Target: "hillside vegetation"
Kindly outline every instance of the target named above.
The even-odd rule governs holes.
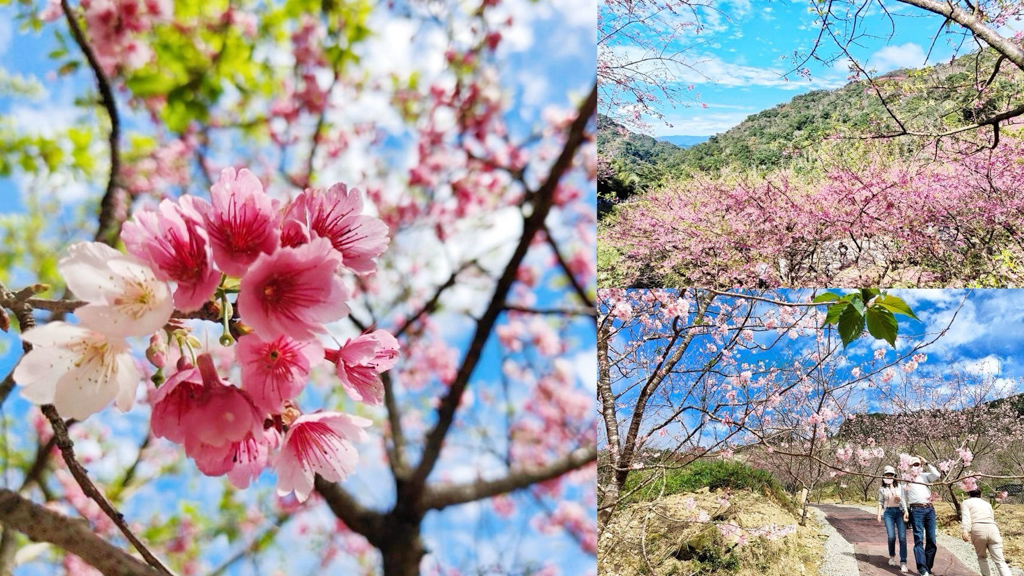
[[[1024,74],[1004,67],[990,52],[978,52],[944,65],[889,73],[871,83],[861,80],[832,91],[815,91],[751,116],[737,126],[698,145],[684,149],[628,132],[605,117],[599,123],[599,193],[602,201],[598,246],[598,281],[601,286],[640,287],[699,285],[727,288],[788,286],[1007,287],[1024,285],[1024,141],[1020,117],[1001,122],[999,130],[975,124],[1020,105]]]
[[[876,79],[877,93],[866,80],[855,81],[835,90],[817,90],[798,95],[790,101],[749,116],[738,125],[699,144],[684,148],[631,132],[607,117],[599,116],[598,148],[613,170],[599,181],[599,190],[606,195],[616,195],[620,199],[656,187],[671,177],[683,177],[694,171],[716,175],[723,171],[768,171],[791,167],[799,171],[813,169],[815,157],[808,157],[823,141],[837,135],[852,136],[896,133],[901,129],[886,109],[890,108],[910,132],[949,130],[975,122],[1009,106],[1024,87],[1017,74],[1001,74],[984,92],[976,90],[979,71],[990,71],[997,60],[991,52],[965,55],[950,63],[919,69],[893,71]],[[901,146],[908,153],[916,148],[912,141]],[[878,92],[886,99],[884,106]]]
[[[697,461],[680,469],[664,471],[664,483],[660,477],[622,508],[606,528],[599,543],[598,572],[611,576],[670,575],[807,576],[817,574],[822,552],[822,541],[815,526],[801,526],[792,506],[776,481],[768,474],[738,462]],[[638,477],[661,476],[661,471],[650,471]]]

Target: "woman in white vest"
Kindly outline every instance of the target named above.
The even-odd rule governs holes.
[[[1011,576],[1011,572],[1002,555],[1003,545],[1000,532],[994,521],[994,513],[990,504],[981,498],[981,489],[976,489],[968,492],[969,498],[963,501],[961,508],[962,528],[962,539],[973,544],[978,558],[980,571],[982,576],[990,576],[988,558],[990,556],[998,571],[999,576]]]
[[[885,466],[883,473],[883,480],[878,492],[878,501],[877,522],[885,522],[888,544],[889,566],[899,566],[902,573],[908,572],[906,561],[907,557],[906,526],[903,518],[907,512],[906,501],[903,487],[896,477],[896,472],[893,466]],[[898,537],[899,544],[899,558],[898,563],[895,553],[895,543]]]

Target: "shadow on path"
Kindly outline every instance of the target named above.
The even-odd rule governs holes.
[[[855,508],[830,505],[817,505],[828,521],[840,535],[853,545],[860,576],[878,576],[900,574],[899,567],[888,566],[888,551],[885,526],[877,522],[874,514]],[[968,568],[950,552],[940,544],[932,572],[937,576],[978,576],[977,572]],[[911,574],[918,574],[913,556],[913,534],[908,525],[906,538],[908,550],[907,564]],[[895,553],[899,554],[899,545],[897,540]]]

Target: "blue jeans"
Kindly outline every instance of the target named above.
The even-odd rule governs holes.
[[[909,511],[914,537],[914,554],[919,573],[931,573],[937,550],[935,533],[936,523],[934,507],[911,507]]]
[[[897,537],[899,541],[899,553],[901,563],[906,563],[907,557],[906,527],[903,520],[902,510],[898,507],[885,508],[883,518],[887,533],[889,557],[895,557],[895,545]]]

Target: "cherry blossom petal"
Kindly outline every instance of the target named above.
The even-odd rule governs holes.
[[[283,335],[302,341],[314,340],[316,334],[324,331],[323,324],[343,318],[350,312],[347,305],[348,291],[335,272],[341,264],[341,258],[326,239],[318,239],[297,248],[281,248],[270,255],[260,255],[241,282],[237,305],[241,318],[265,339],[271,340]]]

